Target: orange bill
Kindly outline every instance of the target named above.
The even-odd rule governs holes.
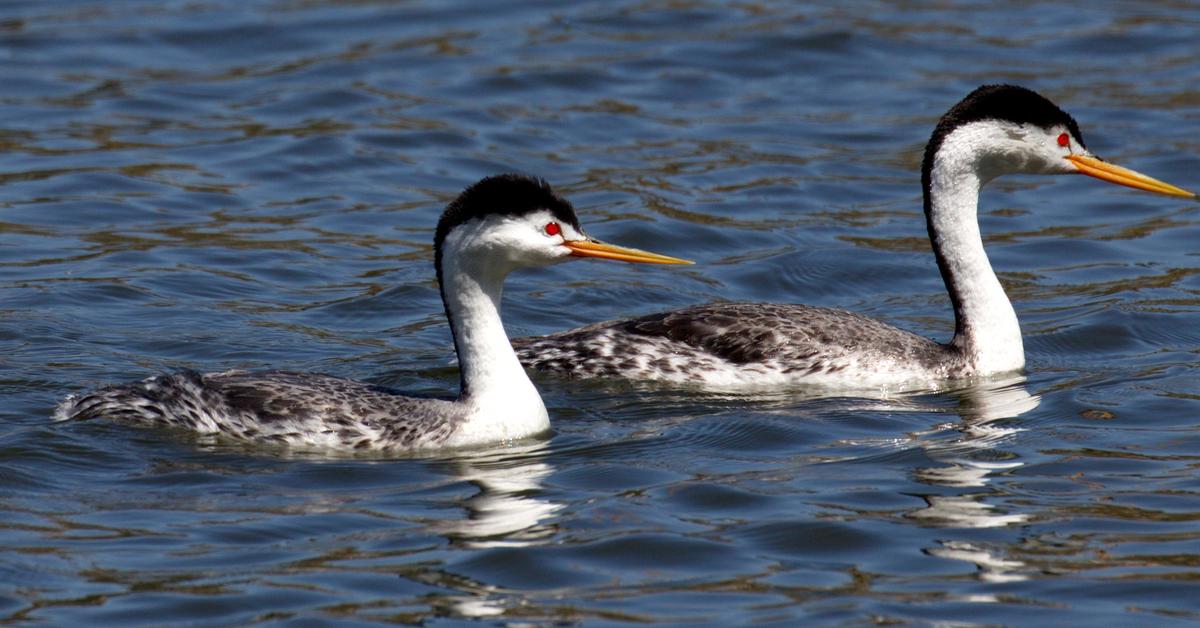
[[[1071,154],[1065,157],[1076,166],[1081,173],[1116,184],[1166,195],[1186,198],[1197,199],[1196,194],[1129,169],[1106,162],[1091,156]]]
[[[573,256],[599,258],[638,263],[663,264],[692,264],[693,262],[686,260],[653,253],[636,249],[617,246],[590,239],[587,240],[563,242],[565,246],[570,249]]]

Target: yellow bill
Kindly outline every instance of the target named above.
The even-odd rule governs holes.
[[[1196,194],[1129,169],[1106,162],[1092,156],[1071,154],[1065,158],[1072,162],[1081,173],[1103,180],[1125,186],[1171,196],[1196,199]]]
[[[638,263],[663,264],[693,264],[693,262],[686,260],[635,249],[617,246],[590,239],[578,241],[567,241],[563,244],[571,250],[571,255],[582,257],[591,257]]]

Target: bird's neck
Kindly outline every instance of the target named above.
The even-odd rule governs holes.
[[[477,441],[499,441],[526,437],[549,429],[548,415],[540,396],[515,355],[501,321],[500,310],[503,281],[508,273],[506,269],[491,267],[483,260],[447,255],[440,273],[441,290],[457,351],[461,374],[460,403],[466,406],[468,420],[460,430],[460,445]]]
[[[977,374],[986,374],[1020,370],[1024,365],[1024,354],[1019,324],[1014,310],[987,257],[980,233],[977,213],[979,192],[986,179],[970,151],[942,150],[925,169],[925,212],[932,246],[955,311],[956,329],[951,346],[959,351]]]

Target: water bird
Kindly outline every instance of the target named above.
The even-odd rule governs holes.
[[[1031,90],[1014,85],[985,85],[974,90],[941,117],[926,147],[921,171],[926,222],[931,245],[955,313],[955,332],[949,343],[940,343],[854,312],[815,306],[771,303],[716,303],[601,323],[544,336],[515,339],[514,346],[527,368],[579,378],[616,378],[677,383],[724,390],[788,386],[869,390],[921,389],[944,386],[947,381],[1019,371],[1026,361],[1017,317],[985,253],[977,219],[978,192],[985,183],[1003,174],[1085,174],[1112,183],[1171,196],[1195,199],[1195,194],[1102,160],[1088,151],[1075,120],[1048,99]]]
[[[584,233],[572,205],[542,180],[510,173],[485,178],[467,188],[447,206],[437,225],[434,240],[436,275],[460,364],[460,393],[456,399],[418,398],[368,383],[313,373],[276,371],[176,372],[66,398],[55,411],[57,420],[105,418],[142,426],[173,426],[203,433],[291,446],[387,450],[411,450],[470,446],[522,438],[548,430],[549,420],[543,401],[513,352],[500,317],[502,284],[511,271],[585,257],[651,264],[688,264],[685,260],[599,242]]]

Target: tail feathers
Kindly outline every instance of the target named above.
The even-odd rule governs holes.
[[[87,420],[101,418],[140,423],[163,423],[165,411],[182,391],[192,390],[201,385],[201,375],[194,371],[183,371],[152,377],[138,382],[107,387],[82,395],[70,395],[56,408],[53,419],[57,421]]]

